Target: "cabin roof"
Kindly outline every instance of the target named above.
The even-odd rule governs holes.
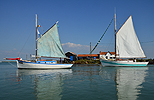
[[[100,55],[98,54],[78,54],[77,57],[98,57]]]
[[[69,52],[75,55],[78,55],[74,53],[75,52]]]
[[[115,52],[109,52],[113,55],[115,55]]]
[[[67,52],[64,54],[68,53],[72,53],[74,55],[78,55],[73,52],[67,51],[69,52]]]
[[[106,55],[108,53],[106,52],[100,52],[100,55]]]
[[[110,51],[106,52],[101,52],[100,50],[100,55],[106,55],[108,52],[112,55],[115,55],[115,52],[109,52]]]

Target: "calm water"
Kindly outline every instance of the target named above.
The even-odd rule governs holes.
[[[74,65],[73,69],[53,70],[20,70],[16,68],[16,63],[0,63],[0,100],[152,100],[154,97],[154,65],[151,65],[147,67],[126,67],[128,68],[120,67],[105,67],[94,65]]]

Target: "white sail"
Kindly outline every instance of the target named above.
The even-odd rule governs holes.
[[[132,20],[132,19],[131,15],[119,30],[116,35],[116,52],[119,56],[117,57],[124,58],[141,58],[146,57],[140,45],[139,41],[135,32]]]

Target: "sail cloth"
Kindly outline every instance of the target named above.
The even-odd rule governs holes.
[[[119,30],[116,35],[116,51],[117,49],[116,53],[118,54],[120,58],[141,58],[146,57],[140,45],[139,41],[135,32],[132,20],[132,19],[131,15]]]
[[[63,51],[59,37],[57,26],[57,23],[55,23],[50,29],[41,36],[38,40],[38,48],[37,52],[39,57],[43,56],[48,57],[55,57],[64,58],[66,57]]]

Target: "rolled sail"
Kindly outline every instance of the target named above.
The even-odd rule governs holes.
[[[47,31],[38,39],[38,51],[37,49],[38,56],[53,57],[59,57],[64,58],[66,57],[63,51],[59,37],[57,26],[57,23],[55,24]]]
[[[131,15],[119,30],[116,35],[116,50],[117,50],[116,52],[119,56],[121,58],[142,58],[146,57],[140,45],[139,41],[135,32],[132,20],[132,19]]]

